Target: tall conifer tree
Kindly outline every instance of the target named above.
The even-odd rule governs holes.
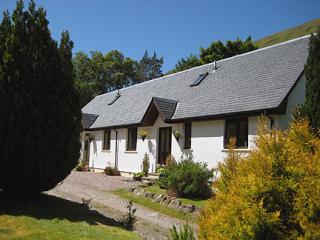
[[[25,12],[23,1],[18,1],[12,16],[5,11],[0,28],[0,149],[1,154],[0,161],[0,188],[5,191],[17,194],[34,194],[52,188],[66,177],[78,162],[80,148],[79,135],[81,127],[81,113],[78,93],[74,87],[72,57],[71,52],[73,45],[68,32],[63,32],[59,46],[52,38],[49,30],[45,10],[41,8],[36,9],[33,1],[29,4],[29,8]]]
[[[303,107],[303,112],[308,116],[311,125],[315,130],[320,128],[320,27],[316,34],[312,34],[310,38],[309,49],[309,55],[305,66],[306,84],[306,98],[305,103]]]

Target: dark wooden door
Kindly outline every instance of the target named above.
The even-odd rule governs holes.
[[[166,158],[171,155],[171,144],[172,128],[170,127],[166,127],[162,128],[159,128],[158,150],[158,164],[162,164],[165,165],[166,163]]]

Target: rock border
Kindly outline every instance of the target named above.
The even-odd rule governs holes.
[[[127,189],[127,190],[135,195],[150,199],[154,202],[157,202],[166,206],[172,208],[182,211],[186,213],[191,213],[195,214],[199,213],[200,209],[194,205],[190,204],[182,204],[180,199],[163,194],[156,194],[149,192],[145,191],[143,188],[139,187],[131,187]]]

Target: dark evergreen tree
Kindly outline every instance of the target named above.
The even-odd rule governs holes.
[[[303,108],[303,112],[309,119],[311,126],[317,131],[320,127],[320,28],[318,28],[317,34],[311,34],[309,45],[309,55],[305,66],[306,86],[306,97],[305,102]]]
[[[161,68],[164,62],[163,57],[159,58],[157,56],[155,52],[154,53],[152,57],[149,57],[148,51],[146,50],[143,57],[141,59],[137,65],[135,81],[138,82],[148,81],[149,80],[163,76]]]
[[[81,112],[79,104],[79,95],[75,88],[73,76],[72,55],[71,50],[74,44],[70,41],[68,31],[62,34],[60,45],[51,38],[45,11],[43,8],[36,9],[34,2],[29,3],[29,8],[25,12],[23,1],[18,1],[12,16],[5,11],[0,28],[0,149],[1,154],[0,161],[0,188],[5,191],[16,194],[35,194],[52,188],[66,177],[78,162],[80,146],[79,135],[81,127]]]

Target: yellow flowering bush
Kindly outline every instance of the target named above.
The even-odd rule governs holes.
[[[320,140],[310,130],[308,121],[302,120],[293,122],[287,131],[274,130],[268,131],[266,125],[266,121],[263,120],[259,128],[259,134],[255,141],[257,148],[246,156],[237,155],[231,146],[229,153],[225,161],[218,166],[220,176],[214,183],[216,193],[202,211],[199,221],[199,239],[221,240],[238,239],[320,239]]]

